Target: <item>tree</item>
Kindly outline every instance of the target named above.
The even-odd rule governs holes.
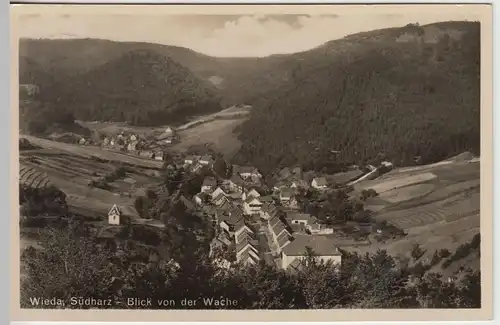
[[[411,255],[414,260],[415,261],[419,260],[425,253],[424,249],[423,251],[422,249],[418,243],[414,244],[411,251]]]
[[[152,206],[152,202],[148,197],[144,196],[139,196],[135,199],[134,206],[135,208],[141,218],[149,218],[149,211]]]
[[[113,293],[109,292],[113,277],[113,267],[109,264],[111,257],[111,252],[97,245],[84,226],[78,223],[70,223],[67,228],[62,230],[50,229],[40,239],[41,249],[31,249],[24,251],[21,257],[22,271],[25,276],[21,277],[21,306],[26,309],[35,307],[29,300],[38,297],[47,297],[63,299],[68,302],[70,297],[84,297],[105,299],[113,298]]]

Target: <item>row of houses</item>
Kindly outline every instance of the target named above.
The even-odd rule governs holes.
[[[300,213],[295,209],[296,205],[295,192],[293,188],[288,187],[279,189],[277,193],[265,195],[259,187],[246,182],[253,179],[262,177],[255,168],[232,168],[236,172],[230,179],[218,181],[213,177],[206,177],[202,185],[200,193],[194,197],[196,204],[205,211],[205,214],[210,216],[218,232],[211,245],[212,249],[223,247],[232,253],[236,262],[253,265],[263,259],[266,254],[274,253],[274,257],[278,259],[280,268],[288,269],[295,259],[301,260],[306,250],[306,246],[317,241],[316,237],[321,236],[319,240],[330,248],[321,250],[325,255],[320,259],[339,261],[341,257],[332,240],[332,230],[321,225],[316,218],[308,214]],[[262,238],[266,239],[266,245],[263,245]],[[265,236],[266,231],[270,236]]]

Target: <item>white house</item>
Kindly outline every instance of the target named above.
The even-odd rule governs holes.
[[[85,138],[82,137],[79,141],[80,146],[81,145],[84,145],[86,141]]]
[[[191,165],[197,161],[197,157],[193,156],[188,156],[184,159],[184,163],[190,165]]]
[[[250,189],[252,190],[243,193],[241,197],[241,198],[244,202],[247,198],[254,197],[256,198],[261,196],[259,192],[258,192],[254,189]]]
[[[137,141],[138,139],[138,138],[135,134],[131,134],[129,138],[129,141],[132,142]]]
[[[127,146],[127,151],[136,151],[138,148],[138,141],[134,141],[130,142]]]
[[[334,264],[341,264],[342,260],[342,255],[335,245],[335,239],[330,236],[320,235],[309,235],[297,234],[292,241],[283,248],[281,254],[281,266],[283,269],[287,269],[289,265],[297,259],[305,260],[305,255],[308,247],[313,251],[315,256],[320,260],[324,262],[330,261]]]
[[[209,166],[213,165],[214,161],[212,157],[207,155],[200,157],[199,162],[200,164],[205,166]]]
[[[213,177],[206,177],[203,182],[202,186],[201,187],[201,191],[205,193],[210,192],[217,186],[217,182],[215,178]]]
[[[234,165],[233,168],[233,172],[239,175],[240,175],[240,177],[244,179],[255,178],[261,178],[262,176],[259,171],[255,167],[247,166],[240,166]]]
[[[115,203],[108,213],[108,223],[111,225],[120,225],[121,213],[119,209]]]
[[[393,168],[393,164],[390,162],[386,161],[382,161],[381,164],[381,166],[386,168],[391,169]]]
[[[219,197],[219,195],[223,195],[226,196],[226,193],[219,187],[217,187],[211,194],[212,199],[215,199]]]
[[[258,197],[248,197],[245,201],[243,205],[243,208],[246,215],[260,214],[261,210],[262,204]]]
[[[288,212],[286,216],[287,221],[291,224],[301,224],[305,226],[311,225],[317,223],[317,219],[309,214],[305,213]]]
[[[323,177],[313,178],[311,185],[313,188],[320,189],[326,189],[328,185],[327,179]]]

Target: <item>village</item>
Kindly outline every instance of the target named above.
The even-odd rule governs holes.
[[[203,170],[210,170],[210,176],[205,177],[198,193],[190,197],[182,196],[178,197],[188,210],[210,220],[215,230],[215,235],[210,244],[210,254],[217,265],[228,268],[238,265],[255,265],[262,261],[286,270],[293,270],[299,268],[309,248],[320,260],[341,263],[342,255],[337,246],[340,236],[331,225],[323,222],[311,213],[304,212],[304,196],[308,193],[312,193],[316,196],[330,196],[340,192],[350,192],[356,181],[375,177],[380,174],[380,169],[369,165],[364,171],[355,165],[348,171],[331,176],[323,176],[317,173],[305,172],[299,167],[282,169],[274,175],[272,184],[266,183],[263,176],[257,168],[251,166],[227,165],[230,172],[224,177],[215,172],[214,167],[217,158],[213,154],[195,155],[177,155],[174,160],[169,160],[170,165],[166,164],[165,168],[181,168],[195,174]],[[108,215],[108,225],[121,226],[121,212],[117,206],[113,206]],[[365,214],[365,221],[355,222],[358,228],[355,232],[367,235],[372,231],[371,220]],[[393,166],[388,162],[381,163],[386,172]],[[355,196],[346,199],[360,200]]]
[[[138,156],[145,159],[150,159],[162,161],[163,160],[165,148],[179,142],[180,138],[174,128],[167,126],[164,131],[158,134],[153,134],[145,136],[141,136],[135,133],[122,131],[115,135],[111,134],[107,135],[103,134],[97,137],[87,137],[89,138],[81,137],[76,140],[79,145],[86,146],[98,146],[105,150],[124,152],[129,154]],[[69,142],[74,141],[76,139],[69,139]],[[56,139],[62,142],[64,139]]]

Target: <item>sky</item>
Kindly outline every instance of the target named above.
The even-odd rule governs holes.
[[[319,46],[328,41],[340,38],[350,34],[382,28],[398,27],[417,22],[421,25],[440,21],[461,20],[474,20],[464,11],[453,11],[422,15],[409,10],[401,14],[368,14],[287,15],[141,15],[59,15],[28,14],[21,16],[18,26],[20,37],[35,38],[96,38],[120,41],[141,41],[186,47],[211,56],[228,57],[258,57],[303,51]]]

